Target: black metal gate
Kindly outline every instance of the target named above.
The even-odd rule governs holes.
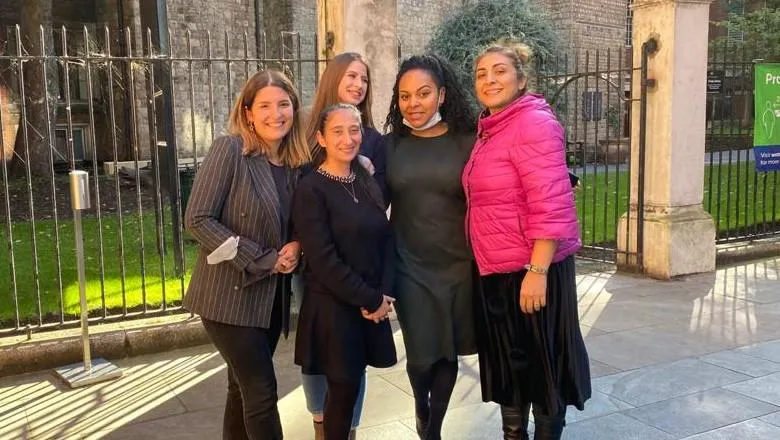
[[[576,191],[576,200],[583,244],[579,257],[600,261],[615,263],[626,269],[642,270],[644,183],[645,122],[647,79],[647,55],[655,50],[654,39],[643,46],[643,57],[638,63],[632,63],[630,49],[585,51],[538,62],[536,88],[547,97],[566,131],[566,154],[570,170],[579,176],[580,184]],[[640,125],[636,141],[638,148],[632,153],[632,120]],[[638,167],[637,179],[631,179],[632,167]],[[641,85],[636,90],[633,79],[637,76]],[[638,111],[637,118],[632,118],[632,111]],[[635,195],[633,204],[631,200],[632,191]]]

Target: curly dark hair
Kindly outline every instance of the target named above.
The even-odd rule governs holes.
[[[418,69],[423,70],[429,73],[438,87],[444,87],[446,91],[445,99],[440,109],[442,120],[448,124],[449,131],[455,133],[472,133],[476,131],[476,115],[472,106],[463,91],[463,87],[450,63],[444,59],[434,54],[413,55],[402,62],[393,89],[393,94],[384,128],[385,132],[391,133],[395,136],[407,136],[411,130],[402,123],[403,117],[398,106],[399,96],[399,83],[402,76],[408,71]]]

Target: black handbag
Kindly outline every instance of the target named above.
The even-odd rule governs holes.
[[[575,174],[571,172],[569,172],[569,177],[571,184],[572,188],[575,188],[579,186],[579,184],[580,178]]]

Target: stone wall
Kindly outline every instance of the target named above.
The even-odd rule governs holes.
[[[572,32],[574,39],[571,43],[571,47],[576,50],[616,49],[624,46],[626,33],[626,0],[579,0],[571,6],[574,11],[574,22]]]
[[[457,7],[469,1],[465,0],[397,0],[397,31],[400,48],[401,60],[411,55],[423,53],[436,27],[446,19],[448,14]]]

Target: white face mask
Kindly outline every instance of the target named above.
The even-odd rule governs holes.
[[[439,123],[443,119],[440,113],[437,109],[437,111],[423,126],[419,127],[414,127],[404,118],[402,122],[404,125],[408,127],[414,131],[421,131],[426,130],[434,126]]]

